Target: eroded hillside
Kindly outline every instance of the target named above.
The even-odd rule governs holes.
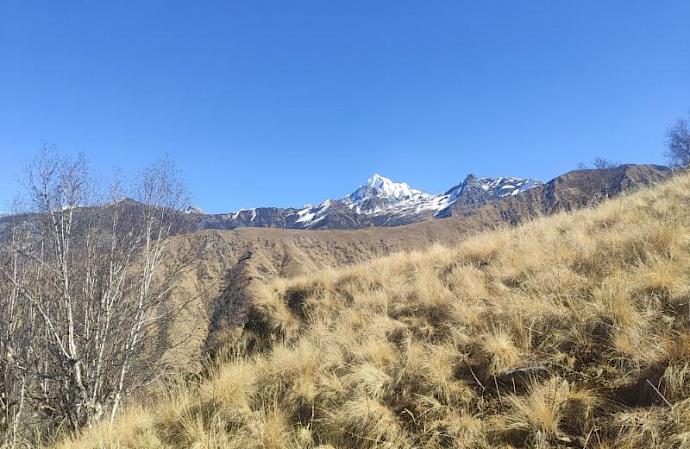
[[[271,281],[256,289],[240,343],[226,349],[228,356],[203,381],[171,388],[150,406],[131,407],[114,425],[96,426],[61,448],[234,448],[323,448],[574,447],[684,447],[690,443],[690,235],[690,177],[682,176],[662,185],[574,213],[561,213],[513,229],[481,234],[451,247],[436,246],[425,251],[401,253],[352,267]]]

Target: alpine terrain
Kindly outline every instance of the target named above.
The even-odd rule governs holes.
[[[478,448],[538,447],[543,448],[683,448],[690,442],[690,348],[687,277],[690,273],[689,208],[690,177],[684,175],[661,184],[578,211],[564,211],[510,228],[475,234],[457,242],[397,254],[339,269],[314,270],[312,265],[296,277],[267,279],[252,288],[237,339],[227,341],[211,367],[199,379],[168,386],[155,400],[131,406],[114,422],[93,426],[58,448],[269,448],[273,449]],[[557,184],[539,194],[563,200],[578,193]],[[571,187],[589,179],[593,173],[570,175]],[[256,258],[256,253],[240,258],[240,266]],[[323,242],[320,250],[336,244]]]

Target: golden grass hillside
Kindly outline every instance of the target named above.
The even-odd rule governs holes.
[[[450,219],[429,221],[399,227],[352,230],[334,230],[312,231],[264,228],[242,228],[234,230],[207,230],[176,236],[170,240],[168,257],[172,265],[180,264],[179,258],[193,261],[185,269],[178,273],[168,301],[186,305],[166,332],[166,338],[160,344],[168,348],[163,359],[176,372],[199,371],[207,357],[207,351],[214,352],[224,340],[233,339],[238,329],[244,322],[243,302],[252,300],[255,285],[260,287],[278,277],[294,277],[327,269],[362,263],[369,260],[405,250],[422,250],[435,243],[452,244],[480,228],[496,226],[495,220],[460,220]],[[252,257],[238,264],[242,257],[251,252]]]
[[[690,448],[690,176],[682,176],[656,187],[605,203],[597,208],[541,219],[514,229],[478,235],[452,248],[434,247],[424,252],[402,253],[353,267],[268,283],[255,300],[242,344],[227,350],[227,356],[200,382],[168,387],[152,405],[132,407],[114,424],[94,427],[59,448],[256,448],[271,449],[563,447],[612,448]]]

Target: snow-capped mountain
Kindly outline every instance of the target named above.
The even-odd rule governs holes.
[[[379,221],[378,225],[402,222],[411,222],[432,216],[439,218],[450,215],[450,208],[458,202],[469,205],[480,205],[492,200],[515,195],[543,184],[537,180],[512,177],[478,178],[470,174],[464,182],[441,194],[435,195],[411,188],[408,184],[395,182],[379,174],[375,174],[352,193],[337,201],[346,206],[356,214],[370,217],[373,221]],[[309,228],[325,219],[334,201],[328,200],[318,206],[311,206],[297,212],[300,218],[296,221]],[[381,224],[377,217],[385,219]]]
[[[317,205],[307,205],[300,209],[294,208],[257,208],[238,211],[230,214],[206,215],[207,227],[229,228],[244,227],[276,227],[298,229],[352,229],[375,226],[393,226],[411,223],[432,218],[444,218],[452,215],[452,209],[457,203],[469,207],[475,207],[490,201],[519,194],[544,183],[536,180],[511,177],[480,178],[470,175],[461,183],[443,193],[435,195],[412,188],[408,184],[396,182],[377,173],[368,179],[350,194],[338,199],[329,199]]]
[[[418,190],[410,188],[406,183],[397,183],[376,173],[355,191],[341,200],[356,213],[371,216],[388,216],[396,219],[439,211],[445,207],[439,195],[434,195]]]
[[[406,183],[396,183],[389,179],[378,174],[375,174],[356,190],[347,196],[342,200],[359,213],[377,213],[391,206],[397,207],[422,203],[428,201],[432,195],[409,187]]]

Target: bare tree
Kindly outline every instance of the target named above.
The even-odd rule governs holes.
[[[176,277],[186,265],[185,259],[166,257],[168,240],[183,216],[180,210],[187,205],[185,192],[172,163],[164,159],[142,171],[132,188],[137,201],[125,200],[120,186],[113,186],[108,196],[98,195],[86,161],[82,156],[72,159],[59,156],[52,148],[44,148],[27,170],[27,185],[32,214],[11,228],[9,242],[4,246],[0,268],[0,303],[6,316],[0,320],[0,366],[3,370],[0,380],[0,429],[9,447],[17,444],[24,410],[28,407],[50,431],[60,428],[75,430],[92,423],[106,415],[113,420],[123,400],[134,390],[145,384],[157,375],[159,354],[156,350],[159,333],[179,314],[181,305],[167,300]]]
[[[163,159],[140,172],[135,188],[136,199],[142,205],[137,238],[129,247],[141,249],[137,265],[138,273],[138,281],[134,290],[136,305],[119,366],[119,375],[111,409],[110,419],[113,420],[124,395],[130,387],[126,382],[132,370],[133,361],[140,350],[150,325],[170,316],[170,311],[164,311],[159,307],[170,290],[171,282],[164,282],[156,286],[154,276],[159,273],[165,252],[167,240],[180,216],[180,210],[188,204],[185,190],[177,175],[174,165],[167,159]]]
[[[11,282],[0,282],[0,308],[4,315],[0,323],[0,413],[0,447],[16,447],[21,434],[21,424],[24,419],[29,383],[29,369],[34,361],[35,351],[31,343],[34,338],[34,325],[35,313],[31,307],[23,308],[22,297],[17,286],[26,278],[26,267],[21,262],[17,253],[8,249],[14,247],[18,239],[18,229],[12,227],[9,237],[9,245],[0,247],[0,259],[4,262],[2,267],[11,278]]]
[[[614,168],[620,165],[620,164],[601,157],[596,157],[593,162],[594,167],[597,169],[605,169]]]
[[[667,150],[666,155],[671,166],[677,168],[686,168],[690,166],[690,123],[687,119],[681,118],[672,126],[667,131]]]
[[[576,170],[586,170],[594,168],[595,169],[605,169],[614,168],[620,166],[620,163],[616,162],[600,157],[596,157],[592,162],[591,166],[583,162],[578,163],[576,166]]]

